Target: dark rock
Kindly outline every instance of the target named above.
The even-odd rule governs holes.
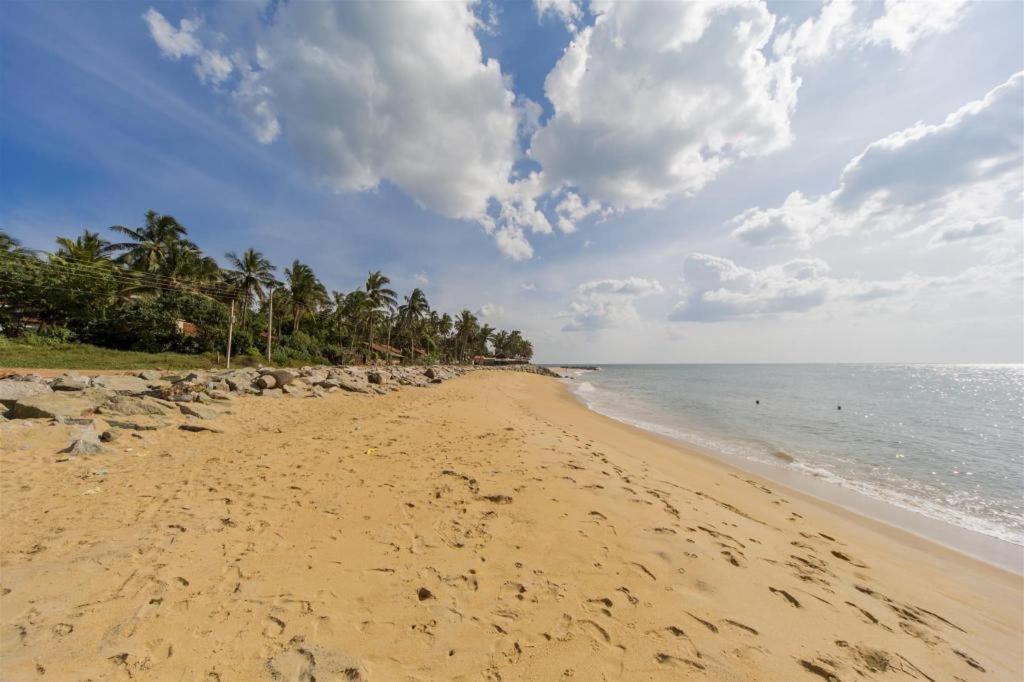
[[[198,424],[183,424],[178,426],[180,430],[192,432],[202,432],[223,433],[223,430],[210,426]]]
[[[268,374],[276,380],[277,387],[283,387],[288,385],[294,381],[297,377],[295,374],[287,370],[279,369],[277,370],[272,370],[264,374],[265,377]]]

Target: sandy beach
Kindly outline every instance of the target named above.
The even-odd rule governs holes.
[[[121,435],[107,454],[57,461],[74,428],[21,419],[0,429],[0,677],[6,680],[48,679],[243,680],[423,679],[1020,680],[1024,666],[1021,577],[747,474],[585,409],[557,380],[530,374],[476,371],[440,385],[375,396],[336,392],[320,398],[238,399],[217,424],[222,433],[166,429]]]

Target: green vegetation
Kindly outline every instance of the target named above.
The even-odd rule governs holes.
[[[176,353],[151,353],[115,350],[78,343],[68,343],[46,339],[42,343],[38,337],[30,334],[16,340],[0,337],[0,367],[7,368],[19,367],[36,369],[61,368],[125,370],[124,369],[197,369],[214,366],[218,359],[212,354],[191,355]]]
[[[188,230],[172,217],[149,211],[142,227],[111,226],[111,231],[125,241],[112,242],[89,230],[74,238],[57,237],[58,250],[53,254],[25,250],[14,237],[0,232],[0,366],[117,368],[128,367],[193,367],[214,362],[226,350],[230,311],[234,308],[233,355],[241,361],[265,361],[268,325],[273,324],[272,363],[279,365],[374,362],[386,357],[408,363],[467,362],[477,355],[530,359],[534,349],[518,330],[501,331],[480,323],[470,310],[462,310],[456,317],[431,309],[424,292],[417,288],[401,300],[381,271],[370,272],[363,287],[350,292],[329,292],[308,265],[297,260],[283,270],[283,282],[276,278],[277,269],[263,254],[253,249],[225,254],[229,267],[223,268],[188,238]]]

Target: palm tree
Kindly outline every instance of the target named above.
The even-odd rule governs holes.
[[[350,351],[354,351],[359,331],[369,318],[369,312],[370,304],[366,292],[357,289],[344,296],[343,309],[342,314],[349,327],[349,345]]]
[[[176,242],[198,251],[198,246],[185,238],[188,230],[173,217],[168,215],[162,216],[151,210],[146,213],[146,221],[144,226],[137,228],[131,228],[119,225],[111,226],[110,230],[127,236],[129,241],[110,245],[112,250],[125,252],[117,259],[133,269],[154,273],[159,272],[168,257],[168,252]]]
[[[169,242],[164,249],[163,260],[157,270],[158,274],[179,281],[202,283],[208,284],[218,282],[223,278],[223,273],[216,261],[212,257],[204,256],[197,246],[190,242],[182,240]]]
[[[454,329],[456,334],[457,346],[461,349],[458,355],[460,361],[465,361],[467,346],[477,332],[477,318],[470,310],[464,309],[454,323]]]
[[[491,340],[495,356],[501,358],[508,357],[507,352],[508,331],[500,330],[494,333]]]
[[[260,252],[248,247],[239,258],[234,252],[227,253],[226,258],[234,269],[228,273],[228,280],[236,287],[243,297],[242,315],[241,324],[245,325],[246,315],[251,306],[254,299],[264,300],[264,290],[276,284],[273,273],[277,268]]]
[[[412,361],[415,361],[416,347],[415,336],[420,330],[421,322],[429,311],[429,305],[423,291],[415,287],[410,296],[405,297],[405,303],[399,309],[399,321],[408,333],[411,346]]]
[[[24,252],[21,242],[4,231],[0,230],[0,253],[7,253],[18,254]]]
[[[322,283],[318,280],[310,267],[295,259],[290,269],[285,270],[293,316],[293,334],[298,331],[301,319],[304,314],[314,311],[328,300],[327,292]]]
[[[485,323],[477,332],[474,337],[474,342],[475,350],[479,351],[480,354],[485,355],[487,354],[487,344],[496,330],[488,324]]]
[[[393,310],[397,301],[395,292],[387,287],[390,282],[389,278],[385,276],[379,271],[369,273],[365,286],[366,294],[369,307],[369,353],[373,352],[373,335],[376,316],[378,312],[389,312]]]
[[[115,249],[110,242],[100,237],[98,233],[83,230],[84,232],[73,240],[67,237],[59,237],[55,240],[59,247],[56,255],[66,260],[84,263],[96,263],[102,261],[110,261],[110,255]]]

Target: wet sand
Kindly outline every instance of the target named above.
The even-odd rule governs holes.
[[[241,399],[216,424],[224,433],[187,433],[173,429],[120,435],[109,454],[56,461],[74,428],[20,420],[0,427],[0,676],[4,679],[371,679],[827,679],[1018,680],[1022,673],[1022,578],[742,472],[585,409],[556,380],[519,373],[477,372],[432,388],[407,390],[379,397],[332,393],[323,398]]]

